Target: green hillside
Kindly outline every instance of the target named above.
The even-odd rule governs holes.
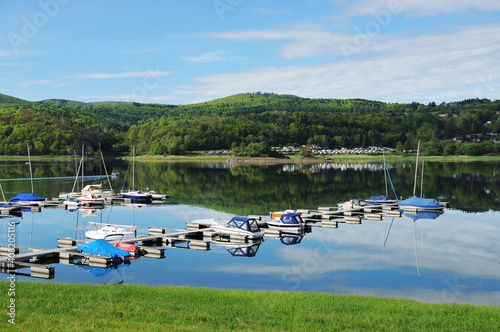
[[[494,144],[494,133],[500,132],[499,110],[500,102],[483,99],[472,99],[438,105],[431,103],[394,104],[360,99],[314,99],[268,93],[244,93],[195,104],[181,105],[147,104],[132,102],[100,102],[86,103],[77,101],[54,99],[32,102],[0,94],[0,154],[25,154],[27,141],[32,146],[34,154],[70,154],[84,143],[91,151],[96,151],[100,142],[104,152],[108,154],[128,153],[134,144],[138,154],[179,154],[199,150],[232,149],[235,153],[245,155],[268,153],[271,146],[288,145],[316,144],[326,148],[381,146],[395,148],[401,151],[415,149],[418,141],[422,141],[422,153],[429,155],[453,155],[458,154],[475,155],[500,154],[500,144]]]
[[[6,95],[0,93],[0,108],[12,106],[21,105],[28,105],[32,103],[30,102],[25,100],[10,96]]]

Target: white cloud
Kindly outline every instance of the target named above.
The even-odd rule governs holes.
[[[140,102],[143,103],[160,103],[158,102],[166,103],[170,103],[178,96],[170,95],[146,95],[130,93],[128,94],[120,94],[98,95],[85,95],[76,97],[79,99],[85,100],[106,101],[106,100],[111,101]]]
[[[449,101],[467,98],[497,98],[500,93],[500,68],[497,64],[497,59],[500,52],[500,24],[464,27],[456,31],[432,35],[425,35],[405,38],[391,35],[348,35],[316,31],[252,31],[215,33],[204,36],[215,38],[223,38],[238,41],[254,41],[285,40],[292,41],[278,49],[280,56],[284,58],[331,56],[333,61],[313,65],[303,66],[261,67],[239,72],[209,75],[196,78],[192,84],[179,86],[175,93],[181,95],[195,95],[209,99],[249,91],[263,91],[294,94],[305,97],[316,98],[363,98],[387,101]]]
[[[217,62],[238,61],[243,59],[242,57],[232,56],[230,51],[217,51],[213,52],[209,52],[194,56],[190,56],[182,57],[184,61],[195,64],[203,64]]]
[[[36,85],[52,85],[56,84],[56,82],[52,80],[27,80],[29,81],[24,81],[19,84],[19,87],[26,87]]]
[[[157,71],[146,71],[136,72],[114,73],[92,73],[76,75],[67,76],[68,78],[85,79],[103,79],[126,78],[150,77],[158,77],[170,75],[173,72],[165,71],[161,71],[155,70]]]
[[[500,10],[500,2],[493,0],[477,0],[473,1],[465,0],[442,0],[438,1],[432,0],[365,0],[354,2],[343,11],[343,15],[355,16],[369,14],[375,14],[385,10],[391,12],[408,12],[415,13],[419,15],[433,15],[441,13],[462,13],[472,10],[476,10],[486,12]]]

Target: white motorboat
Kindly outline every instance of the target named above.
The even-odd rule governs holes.
[[[304,222],[299,214],[295,213],[279,212],[271,213],[271,219],[267,223],[268,227],[279,228],[303,228]]]
[[[72,207],[80,206],[84,204],[84,203],[74,198],[67,198],[61,202],[59,203],[65,206]]]
[[[157,201],[164,200],[170,195],[164,194],[159,194],[152,190],[148,190],[145,192],[151,194],[151,199]]]
[[[104,198],[90,195],[82,195],[84,196],[77,197],[76,200],[86,205],[93,206],[100,206],[105,205],[105,200]]]
[[[244,217],[233,217],[229,222],[216,219],[202,219],[193,221],[193,223],[197,223],[206,225],[211,228],[217,233],[224,235],[238,235],[243,236],[247,239],[261,239],[264,235],[264,231],[260,229],[256,219]]]
[[[93,222],[88,222],[89,226],[85,233],[86,237],[89,239],[105,239],[108,241],[120,241],[125,239],[129,239],[137,237],[137,232],[138,226],[132,226],[112,224],[97,223]]]
[[[90,185],[87,185],[83,188],[81,193],[83,196],[88,195],[95,197],[101,197],[103,198],[112,197],[114,193],[113,192],[112,190],[103,190],[102,188],[102,184],[94,184]]]

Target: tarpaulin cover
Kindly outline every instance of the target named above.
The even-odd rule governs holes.
[[[424,208],[443,208],[444,206],[437,201],[438,200],[432,199],[420,198],[416,196],[414,196],[410,198],[405,200],[398,203],[399,206],[408,206]]]
[[[100,255],[111,258],[114,260],[118,260],[131,257],[130,253],[124,250],[117,248],[107,241],[103,239],[99,239],[88,243],[78,245],[77,250],[83,253],[91,254],[96,255]]]
[[[382,201],[389,200],[388,196],[372,196],[367,200],[370,201]]]
[[[42,198],[32,193],[21,193],[16,196],[8,200],[11,202],[17,202],[36,201],[44,201],[47,199],[43,198]]]
[[[429,211],[419,211],[418,213],[414,215],[410,214],[404,214],[408,217],[414,220],[415,221],[421,219],[430,219],[432,220],[438,218],[442,213],[443,212]]]

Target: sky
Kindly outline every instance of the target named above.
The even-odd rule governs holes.
[[[0,1],[0,93],[32,101],[51,99],[66,99],[86,102],[105,101],[127,101],[168,104],[190,104],[247,92],[269,92],[311,98],[358,98],[395,103],[453,102],[469,98],[497,99],[500,95],[500,1],[496,0],[305,0],[301,1],[221,0],[78,1],[72,0]]]

